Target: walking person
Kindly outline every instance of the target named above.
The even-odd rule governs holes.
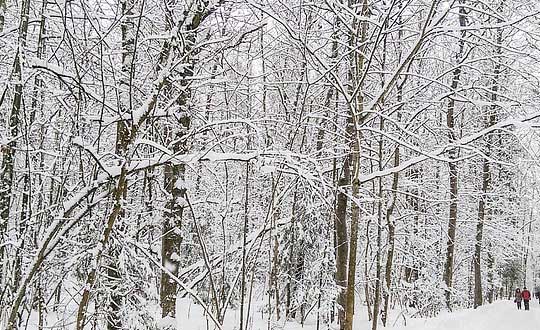
[[[528,291],[526,287],[524,287],[522,292],[521,293],[523,299],[525,310],[529,310],[529,302],[531,298],[531,294],[529,290]]]
[[[517,309],[519,310],[521,309],[522,295],[521,290],[518,288],[516,288],[515,293],[515,297],[514,301],[517,305]]]

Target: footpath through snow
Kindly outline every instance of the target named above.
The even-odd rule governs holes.
[[[463,310],[452,313],[444,313],[435,318],[429,319],[417,319],[409,320],[409,324],[405,327],[401,326],[388,329],[397,330],[498,330],[508,330],[531,329],[536,330],[540,329],[540,305],[538,300],[531,300],[531,309],[528,311],[523,310],[518,310],[515,304],[509,300],[503,300],[489,305],[483,306],[475,310],[471,309]]]
[[[516,305],[510,300],[501,300],[481,307],[475,310],[471,309],[459,310],[452,313],[446,312],[439,314],[436,318],[420,319],[407,319],[407,325],[403,326],[403,320],[400,316],[396,321],[396,315],[389,315],[389,327],[384,328],[381,324],[379,329],[384,330],[518,330],[523,329],[540,330],[540,305],[538,300],[531,300],[531,310],[517,310]],[[185,299],[182,308],[177,309],[178,320],[178,329],[195,330],[203,330],[212,329],[211,322],[206,321],[201,306],[189,303],[189,299]],[[303,327],[298,322],[289,322],[270,325],[270,329],[297,330],[316,330],[315,320],[307,320]],[[265,315],[253,312],[248,328],[252,330],[268,330],[268,325]],[[227,314],[222,330],[233,330],[238,329],[238,311],[232,310]],[[355,321],[354,330],[360,330],[371,329],[371,323],[365,317],[364,311],[358,311],[355,315]],[[334,327],[321,324],[320,330],[335,330]]]

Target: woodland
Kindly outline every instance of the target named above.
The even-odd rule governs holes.
[[[381,329],[392,324],[485,305],[511,297],[516,286],[540,290],[539,130],[540,126],[540,0],[0,0],[0,329],[197,330],[177,317],[189,305],[199,308],[209,330],[283,329],[293,324],[311,329]],[[369,328],[354,322],[360,315],[369,321]]]

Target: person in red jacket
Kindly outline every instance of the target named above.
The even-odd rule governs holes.
[[[521,293],[523,299],[525,310],[529,310],[529,300],[531,299],[531,295],[529,289],[528,291],[526,287],[524,287]]]

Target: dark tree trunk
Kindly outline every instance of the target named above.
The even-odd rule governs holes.
[[[335,221],[336,248],[337,252],[335,281],[340,290],[337,300],[338,306],[338,321],[340,325],[340,329],[343,329],[345,322],[346,300],[347,276],[347,265],[349,250],[347,228],[347,211],[348,197],[346,193],[346,189],[350,184],[350,173],[349,156],[346,157],[343,163],[341,176],[338,181],[338,188],[337,203]]]
[[[458,149],[452,148],[449,152],[449,157],[451,160],[449,164],[449,180],[450,194],[449,215],[447,237],[446,259],[444,268],[443,279],[446,285],[445,294],[446,303],[448,308],[452,309],[451,298],[451,289],[453,285],[454,258],[455,248],[455,241],[457,221],[458,193],[458,164],[454,161],[458,156]],[[456,59],[456,66],[452,74],[451,91],[455,93],[459,84],[462,72],[461,63],[465,54],[465,31],[462,31],[459,41],[459,48]],[[450,144],[456,141],[455,122],[455,111],[456,105],[453,95],[449,98],[446,121],[448,132],[448,138]],[[466,27],[466,15],[464,6],[459,8],[459,19],[460,27]]]
[[[133,14],[134,0],[122,1],[121,7],[123,18],[121,24],[122,50],[122,61],[119,97],[119,112],[122,116],[128,114],[132,110],[131,95],[132,67],[134,59],[135,35],[135,28],[133,20]],[[120,315],[123,297],[121,290],[121,274],[118,261],[122,250],[121,246],[117,244],[112,244],[109,248],[109,255],[110,259],[107,268],[107,281],[108,289],[111,295],[109,307],[107,313],[107,330],[118,330],[122,329],[121,315]],[[117,123],[116,132],[116,142],[115,151],[117,155],[126,155],[129,136],[129,129],[128,124],[125,120],[121,120]],[[120,231],[124,230],[123,219],[125,215],[125,210],[121,209],[118,214],[118,224],[114,230]],[[127,178],[126,181],[126,187],[123,192],[122,198],[125,200],[127,196]]]
[[[487,192],[489,183],[489,167],[488,160],[484,158],[482,169],[482,186],[478,209],[478,218],[475,241],[475,251],[473,260],[474,268],[474,309],[483,304],[481,268],[481,256],[483,233],[483,229],[485,218],[485,208],[487,196]]]
[[[10,78],[14,83],[14,94],[8,121],[8,131],[6,135],[9,142],[5,145],[1,147],[2,160],[0,174],[0,242],[7,242],[13,188],[15,176],[15,151],[19,134],[23,108],[23,90],[22,57],[21,50],[26,49],[26,42],[28,27],[30,0],[22,1],[20,12],[20,21],[18,35],[18,46],[14,61],[12,75]],[[8,253],[5,244],[0,244],[0,283],[8,283],[9,276],[6,270],[7,264],[9,262]],[[15,253],[15,259],[14,272],[11,284],[15,291],[18,284],[21,272],[21,253]],[[0,0],[0,31],[2,31],[4,22],[4,13],[6,6],[5,0]],[[5,96],[5,91],[4,95],[0,96],[0,106]]]

